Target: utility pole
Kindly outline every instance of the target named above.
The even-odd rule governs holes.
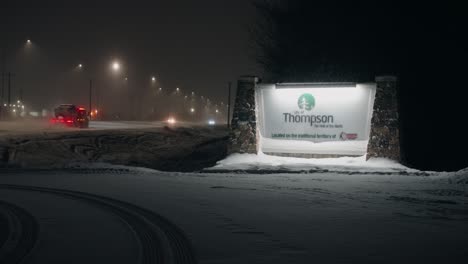
[[[228,105],[227,122],[227,127],[230,128],[230,113],[231,97],[231,82],[229,82],[228,85],[228,100],[227,105]]]
[[[3,46],[2,53],[2,61],[1,78],[2,78],[1,82],[1,87],[0,113],[0,121],[4,116],[4,112],[5,112],[7,108],[5,106],[4,108],[5,98],[5,80],[6,74],[5,76],[6,66],[6,41],[5,41]]]
[[[92,81],[90,78],[89,83],[89,114],[91,117],[92,107]]]
[[[6,62],[6,47],[4,46],[2,50],[2,70],[1,74],[2,80],[1,95],[2,101],[0,103],[4,103],[3,101],[5,97],[5,93],[4,88],[5,84],[5,80]],[[6,45],[5,43],[4,45]]]
[[[4,82],[5,74],[3,70],[2,69],[1,75],[2,81],[1,94],[0,98],[2,99],[1,103],[3,103],[4,95]]]
[[[8,74],[8,105],[7,105],[10,110],[11,107],[11,77],[12,75],[10,71]]]
[[[96,107],[95,107],[98,112],[95,112],[96,120],[98,120],[98,115],[102,114],[101,111],[99,97],[99,90],[95,88],[95,92],[96,104],[95,102]]]

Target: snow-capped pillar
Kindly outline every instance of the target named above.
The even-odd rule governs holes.
[[[384,158],[388,158],[396,161],[400,161],[399,117],[397,99],[397,78],[394,76],[380,76],[376,78],[376,91],[371,124],[371,128],[368,146],[367,159],[375,157]]]
[[[231,126],[230,140],[228,148],[228,153],[257,153],[256,123],[255,94],[255,87],[259,80],[259,78],[254,76],[241,76],[238,81],[237,93],[236,95]]]

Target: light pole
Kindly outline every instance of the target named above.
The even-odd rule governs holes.
[[[92,81],[90,78],[89,83],[89,114],[91,118],[92,115]]]
[[[88,113],[90,120],[92,117],[92,79],[93,78],[89,77],[89,108]],[[82,65],[81,63],[76,66],[80,72],[83,68],[83,64]]]
[[[0,118],[1,120],[4,114],[2,110],[2,106],[6,107],[4,110],[8,109],[6,113],[10,113],[11,93],[11,77],[16,76],[10,72],[6,73],[7,69],[7,44],[5,40],[3,47],[2,48],[2,56],[1,60],[2,60],[1,64],[2,64],[1,74],[2,84],[0,98],[1,98],[0,105]],[[8,93],[7,98],[9,103],[5,106],[5,102],[4,101],[6,96],[5,93],[5,79],[8,78],[7,85],[8,83],[8,87],[7,89]],[[32,44],[31,40],[27,39],[25,46],[31,46]],[[23,99],[22,96],[22,89],[20,92],[21,101]]]
[[[93,110],[92,108],[92,104],[93,84],[93,79],[90,73],[89,76],[89,115],[91,119],[92,117]],[[111,68],[113,72],[119,72],[121,67],[120,63],[117,61],[113,61],[111,64]],[[77,65],[76,68],[81,71],[84,69],[86,69],[85,65],[84,65],[80,63],[80,64]],[[96,94],[96,103],[97,101],[97,92]],[[95,114],[97,114],[97,111],[95,111]]]
[[[118,60],[114,60],[111,64],[111,70],[116,74],[120,72],[121,70],[121,64]],[[118,114],[118,118],[120,119],[121,118],[120,114]]]
[[[3,105],[4,97],[4,91],[5,81],[6,63],[6,43],[5,43],[2,49],[2,70],[1,75],[2,73],[2,85],[1,96],[2,100],[1,102]]]
[[[230,108],[231,102],[231,82],[229,82],[228,85],[228,101],[227,108],[228,106],[227,121],[227,128],[230,128],[230,110],[231,106]]]

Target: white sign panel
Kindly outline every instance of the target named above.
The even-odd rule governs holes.
[[[262,85],[257,88],[257,95],[259,126],[261,136],[265,143],[276,144],[276,150],[280,144],[276,141],[304,141],[316,143],[355,141],[363,142],[367,145],[370,129],[370,124],[376,85],[357,85],[347,87],[311,87],[303,86],[298,87],[283,85],[279,88],[275,85]],[[333,153],[339,152],[340,144],[333,144],[334,148]],[[283,152],[294,152],[290,149]],[[282,144],[287,148],[288,144]],[[275,152],[281,152],[280,148]],[[298,144],[291,142],[291,145]]]

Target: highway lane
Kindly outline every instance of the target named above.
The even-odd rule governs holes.
[[[20,120],[18,121],[0,121],[0,136],[9,135],[31,134],[38,133],[51,133],[56,132],[79,131],[112,130],[133,129],[137,129],[160,128],[165,126],[182,127],[191,127],[203,125],[201,124],[190,122],[178,122],[175,124],[170,124],[164,121],[91,121],[89,129],[83,129],[71,127],[67,127],[60,125],[52,125],[46,120]]]

